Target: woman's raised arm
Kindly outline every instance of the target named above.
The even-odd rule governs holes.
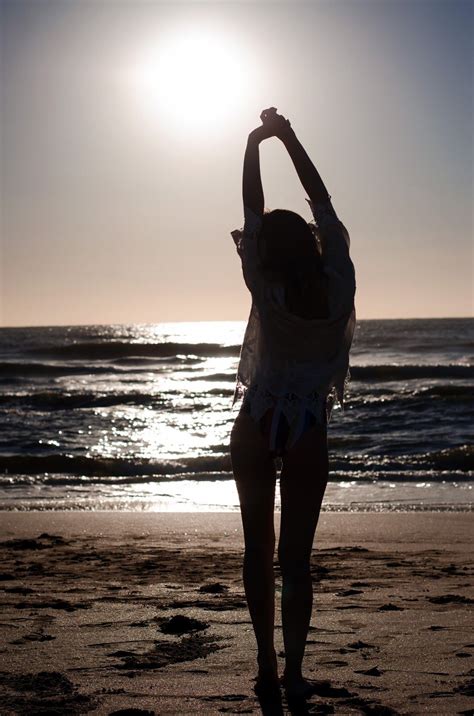
[[[244,207],[250,208],[253,212],[259,215],[263,214],[264,210],[264,196],[261,178],[259,148],[260,144],[263,140],[275,135],[272,128],[265,124],[263,124],[249,133],[244,159],[243,172],[243,199]]]
[[[311,201],[315,204],[325,203],[330,198],[327,190],[319,173],[314,165],[294,132],[290,127],[287,134],[282,138],[283,142],[292,160],[299,178]]]
[[[278,115],[275,108],[271,108],[262,112],[262,120],[268,131],[271,132],[281,140],[285,146],[292,160],[299,178],[311,201],[315,204],[325,203],[330,197],[319,173],[300,142],[290,124],[282,115]]]
[[[244,211],[246,207],[252,210],[256,215],[262,215],[264,210],[264,196],[260,168],[259,145],[261,140],[258,135],[258,130],[255,130],[249,134],[244,157],[242,188]]]
[[[264,140],[275,135],[275,127],[271,124],[265,121],[267,109],[259,115],[263,123],[249,134],[244,158],[243,175],[243,199],[244,207],[250,208],[256,215],[262,215],[264,210],[264,196],[261,178],[259,150],[259,144]]]

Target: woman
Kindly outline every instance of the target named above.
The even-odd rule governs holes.
[[[261,112],[262,125],[250,133],[244,157],[243,178],[244,229],[231,232],[242,262],[244,280],[252,295],[252,306],[241,350],[234,401],[244,398],[231,432],[231,459],[240,501],[245,544],[243,575],[246,597],[257,642],[258,668],[255,689],[259,695],[280,687],[274,643],[274,605],[275,589],[273,563],[275,540],[273,517],[277,459],[280,463],[281,517],[278,556],[282,579],[282,623],[286,665],[281,681],[288,695],[307,696],[312,686],[302,675],[302,663],[312,610],[311,549],[328,476],[327,423],[335,398],[342,404],[349,363],[348,357],[355,324],[354,296],[355,288],[354,268],[349,255],[349,235],[337,217],[322,179],[294,133],[289,122],[272,108]],[[296,213],[279,209],[265,214],[259,160],[259,142],[275,135],[285,145],[308,197],[316,225],[310,225]]]

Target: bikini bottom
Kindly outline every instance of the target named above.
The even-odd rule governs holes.
[[[274,403],[262,416],[257,422],[272,457],[281,457],[310,429],[317,424],[327,427],[326,407],[325,402],[322,403],[320,415],[316,415],[303,406],[293,420],[289,421],[282,411],[280,401],[276,398]],[[251,411],[251,401],[243,399],[241,410],[250,415]]]

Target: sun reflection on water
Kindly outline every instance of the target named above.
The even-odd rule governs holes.
[[[215,414],[212,410],[193,411],[190,405],[186,410],[181,412],[174,407],[169,411],[157,411],[150,407],[139,408],[135,407],[115,409],[110,431],[101,434],[96,442],[90,446],[89,455],[100,455],[104,457],[131,457],[163,461],[210,455],[217,456],[226,452],[232,416],[217,422]]]

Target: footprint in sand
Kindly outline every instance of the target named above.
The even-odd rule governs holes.
[[[109,713],[108,716],[155,716],[155,711],[133,708],[126,708],[124,709],[120,709]]]
[[[205,658],[210,654],[226,647],[215,642],[219,638],[197,634],[192,634],[183,637],[177,641],[155,641],[153,647],[147,651],[141,653],[125,652],[108,654],[108,656],[118,657],[122,660],[122,664],[116,664],[114,668],[131,671],[160,669],[171,664]]]
[[[32,632],[34,633],[27,634],[13,641],[9,642],[11,644],[22,644],[30,642],[34,642],[38,641],[40,642],[53,640],[57,637],[45,634],[41,632]]]
[[[454,691],[459,693],[463,695],[473,697],[474,695],[474,679],[471,679],[465,683],[455,688],[454,687]]]
[[[51,535],[47,533],[43,533],[36,538],[19,538],[7,540],[0,543],[0,547],[3,547],[16,550],[41,550],[56,546],[60,546],[68,544],[66,540],[60,536],[56,535]]]
[[[21,609],[54,609],[63,610],[68,612],[72,612],[78,609],[87,609],[92,607],[92,603],[88,602],[82,602],[74,604],[68,601],[61,599],[50,599],[52,600],[41,602],[27,601],[16,604],[14,608]]]
[[[445,595],[436,596],[432,597],[428,597],[428,601],[435,604],[474,604],[474,599],[469,598],[462,595],[452,594],[447,594]]]
[[[209,701],[230,701],[234,702],[243,701],[247,700],[248,696],[244,694],[223,694],[225,695],[206,696],[202,697],[202,700]]]
[[[27,587],[21,586],[16,586],[14,587],[6,588],[3,590],[7,593],[14,593],[24,595],[30,594],[35,592],[35,590]]]
[[[7,703],[21,705],[21,713],[43,714],[50,713],[72,714],[77,713],[89,713],[96,705],[94,699],[84,694],[79,693],[75,684],[62,673],[43,671],[37,673],[15,674],[0,673],[0,687],[2,687],[2,707]]]

